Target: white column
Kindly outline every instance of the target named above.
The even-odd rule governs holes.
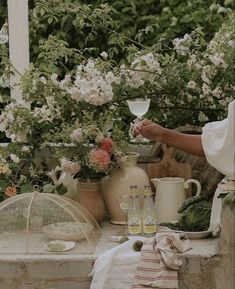
[[[18,85],[20,81],[20,77],[19,73],[22,74],[24,73],[25,69],[27,69],[29,65],[29,35],[28,12],[28,0],[8,0],[8,12],[9,46],[9,52],[10,62],[17,72],[16,72],[10,76],[11,92],[11,97],[16,99],[19,102],[22,98],[22,94],[19,85]]]

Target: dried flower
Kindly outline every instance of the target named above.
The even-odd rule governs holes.
[[[16,188],[12,186],[8,186],[7,188],[6,186],[5,192],[4,192],[6,196],[11,197],[16,195],[17,193],[17,192]]]
[[[0,164],[0,174],[2,174],[6,175],[11,173],[11,171],[8,165],[6,164],[2,165],[4,164]]]

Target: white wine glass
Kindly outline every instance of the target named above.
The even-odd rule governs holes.
[[[139,99],[127,100],[127,103],[130,110],[133,115],[137,116],[137,117],[134,121],[134,125],[138,124],[142,119],[142,118],[147,112],[149,108],[150,103],[150,99],[146,98],[147,99],[143,98],[144,99]],[[139,135],[135,137],[132,136],[130,142],[137,143],[149,142],[149,140],[140,135]]]

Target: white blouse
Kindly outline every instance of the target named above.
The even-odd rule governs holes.
[[[227,118],[221,121],[212,122],[205,125],[202,129],[202,144],[207,161],[215,168],[229,179],[235,180],[235,123],[234,113],[235,107],[235,101],[232,101],[229,105]]]

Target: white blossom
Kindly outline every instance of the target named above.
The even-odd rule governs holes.
[[[62,88],[64,88],[68,86],[71,81],[71,75],[70,74],[66,74],[63,80],[60,81],[59,86]]]
[[[96,62],[90,58],[86,65],[81,64],[77,67],[77,71],[75,80],[73,85],[65,89],[70,94],[72,99],[76,100],[77,102],[84,101],[96,106],[101,105],[113,99],[113,95],[112,84],[116,79],[112,72],[104,73],[96,69],[95,66]]]
[[[205,83],[210,84],[211,80],[213,77],[215,73],[215,71],[211,65],[206,65],[202,67],[201,78]]]
[[[52,119],[52,117],[51,110],[47,107],[49,106],[44,105],[41,107],[36,107],[33,112],[33,114],[34,116],[39,118],[38,122],[40,123],[44,121],[50,121],[51,123]]]
[[[187,88],[191,89],[195,89],[197,86],[196,82],[194,81],[189,81],[187,85]]]
[[[107,60],[108,56],[107,52],[103,51],[104,52],[100,53],[100,56],[105,60]]]
[[[205,114],[205,113],[200,111],[198,115],[198,120],[201,122],[205,122],[209,120],[209,119]]]
[[[153,53],[148,53],[144,55],[138,55],[134,58],[132,62],[131,61],[130,69],[123,65],[120,68],[120,80],[124,81],[126,84],[128,86],[137,88],[144,84],[146,80],[147,81],[154,82],[156,76],[161,74],[161,69],[160,64],[156,58],[154,57]]]
[[[202,88],[203,93],[204,95],[208,95],[211,91],[210,87],[205,83],[203,83]]]
[[[179,54],[186,55],[186,54],[189,50],[188,46],[187,48],[188,41],[189,43],[192,39],[190,35],[189,34],[185,34],[183,38],[175,38],[173,41],[174,48]]]
[[[191,68],[193,68],[197,62],[198,61],[196,55],[195,54],[191,54],[190,56],[189,54],[189,57],[187,61],[187,65]]]
[[[18,182],[23,183],[27,180],[27,177],[26,176],[21,174],[20,177],[20,181]]]
[[[223,57],[224,59],[224,54],[222,53],[218,54],[220,53],[215,53],[214,55],[210,55],[209,58],[211,61],[215,66],[219,66],[223,68],[226,68],[227,66],[227,65],[224,60]]]
[[[58,75],[55,73],[53,73],[50,78],[51,80],[54,84],[58,84]]]
[[[4,74],[0,77],[0,86],[4,88],[11,86],[10,85],[10,80],[9,76],[8,76]]]
[[[21,162],[20,161],[19,157],[14,154],[10,154],[10,158],[11,158],[13,162],[17,163]]]
[[[228,43],[228,45],[232,47],[234,50],[235,46],[235,41],[233,40],[229,40]]]
[[[22,146],[21,151],[22,152],[26,152],[24,153],[30,152],[30,147],[28,146],[24,146],[26,145]]]
[[[212,92],[212,95],[217,98],[220,98],[221,97],[223,93],[220,87],[216,87]]]
[[[45,84],[47,83],[45,82],[47,82],[45,77],[43,76],[42,76],[39,78],[42,83]]]

